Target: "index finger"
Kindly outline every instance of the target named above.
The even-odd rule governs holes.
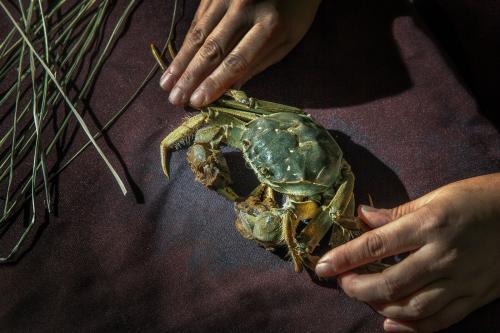
[[[359,237],[332,250],[327,253],[321,258],[316,267],[316,275],[323,277],[331,277],[363,265],[390,256],[413,250],[420,247],[425,243],[420,231],[422,223],[425,218],[425,214],[420,209],[415,212],[408,214],[393,222],[377,229],[372,230],[365,233]]]

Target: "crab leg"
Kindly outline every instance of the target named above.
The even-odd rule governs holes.
[[[300,243],[307,244],[307,252],[311,254],[314,250],[333,224],[340,226],[340,220],[345,213],[351,214],[351,210],[354,211],[353,191],[354,183],[354,176],[351,171],[349,165],[344,160],[342,167],[342,174],[344,181],[339,187],[335,195],[328,205],[324,208],[322,212],[315,217],[302,231],[297,238]],[[336,235],[332,232],[332,236],[331,243]]]
[[[305,112],[298,108],[282,104],[260,100],[252,97],[249,97],[242,91],[230,89],[224,94],[231,99],[222,98],[217,102],[220,106],[243,111],[254,113],[254,114],[265,115],[281,112],[288,112],[292,113],[305,114]]]
[[[264,200],[263,199],[264,204],[265,204],[271,207],[277,207],[276,198],[275,200],[274,190],[270,187],[266,185],[265,186],[265,191],[263,196]]]
[[[231,187],[227,186],[226,186],[222,188],[219,188],[216,190],[220,195],[224,197],[228,200],[232,202],[234,202],[241,201],[241,197],[233,191]]]
[[[195,134],[196,130],[203,125],[208,115],[204,113],[200,113],[189,118],[177,128],[161,141],[160,148],[162,168],[167,178],[171,178],[170,177],[168,166],[169,162],[169,153],[171,149],[177,145],[181,144]]]
[[[282,220],[283,230],[283,234],[291,256],[294,265],[294,269],[297,273],[301,272],[303,268],[302,264],[302,260],[300,255],[297,250],[297,244],[295,238],[295,232],[299,221],[294,217],[292,212],[288,212],[283,215]]]
[[[197,180],[208,188],[215,190],[224,197],[231,201],[241,201],[241,197],[228,185],[232,183],[227,163],[222,153],[219,148],[220,143],[228,137],[229,125],[221,125],[217,123],[218,119],[211,119],[211,125],[200,129],[196,133],[193,145],[189,148],[187,156],[188,162]]]

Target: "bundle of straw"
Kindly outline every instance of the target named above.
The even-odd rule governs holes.
[[[3,213],[0,219],[0,238],[16,219],[16,213],[25,206],[29,205],[29,217],[28,222],[6,256],[0,256],[0,263],[14,260],[18,251],[35,224],[37,215],[37,193],[43,192],[45,207],[50,213],[52,204],[51,189],[52,180],[87,147],[93,145],[125,195],[126,191],[125,185],[95,140],[115,121],[135,98],[146,83],[156,73],[156,64],[123,107],[95,134],[91,133],[77,108],[88,95],[105,61],[131,13],[139,1],[130,0],[121,13],[114,28],[96,57],[90,60],[88,55],[102,32],[114,4],[112,0],[49,1],[41,0],[18,1],[17,6],[13,1],[5,2],[0,0],[0,12],[13,27],[0,44],[0,160],[0,188],[5,194],[0,196],[0,208]],[[55,146],[60,145],[68,124],[76,122],[88,137],[88,142],[75,154],[64,162],[55,152]],[[62,103],[71,110],[54,129],[49,130],[48,123]],[[74,96],[68,96],[68,92],[77,78],[83,83]],[[90,71],[82,76],[80,69],[84,61],[90,62]],[[46,160],[56,160],[55,167],[50,168]],[[22,174],[22,167],[27,164],[32,167]]]

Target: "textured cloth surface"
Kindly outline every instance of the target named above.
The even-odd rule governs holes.
[[[125,198],[95,151],[90,148],[61,175],[58,186],[57,216],[49,219],[19,263],[0,267],[0,326],[3,331],[256,331],[289,331],[382,332],[383,319],[366,305],[351,299],[332,286],[314,283],[306,273],[295,274],[291,264],[239,236],[233,224],[235,215],[231,204],[196,182],[185,160],[185,151],[174,153],[172,159],[172,179],[168,184],[159,164],[159,142],[186,117],[186,111],[169,105],[166,94],[159,89],[157,75],[100,143],[128,183],[129,193]],[[313,27],[294,51],[280,63],[254,78],[244,88],[250,96],[304,108],[334,134],[356,174],[356,200],[366,204],[369,193],[378,207],[390,207],[413,199],[449,182],[499,170],[500,142],[498,133],[478,112],[476,103],[408,7],[398,0],[323,1]],[[89,103],[95,116],[102,124],[123,104],[154,63],[147,48],[150,41],[162,44],[168,30],[172,8],[170,1],[143,1],[136,9],[126,30],[99,77]],[[496,301],[476,311],[460,323],[450,328],[450,332],[500,330],[500,302]],[[257,182],[238,153],[230,152],[227,156],[239,193],[247,193]],[[177,43],[181,42],[196,8],[196,2],[186,1],[178,28]],[[71,145],[76,149],[86,140],[79,132]]]
[[[477,98],[480,112],[496,123],[496,129],[500,128],[500,121],[497,114],[500,107],[500,100],[498,96],[498,88],[500,84],[500,37],[500,1],[450,0],[413,0],[417,8],[436,36],[446,49],[446,53],[454,62],[471,91]]]

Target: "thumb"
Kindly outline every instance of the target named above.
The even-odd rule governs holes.
[[[416,210],[421,206],[421,202],[417,199],[391,209],[378,209],[374,207],[365,205],[360,205],[358,209],[358,214],[362,221],[370,227],[373,228],[378,228],[403,216]]]

